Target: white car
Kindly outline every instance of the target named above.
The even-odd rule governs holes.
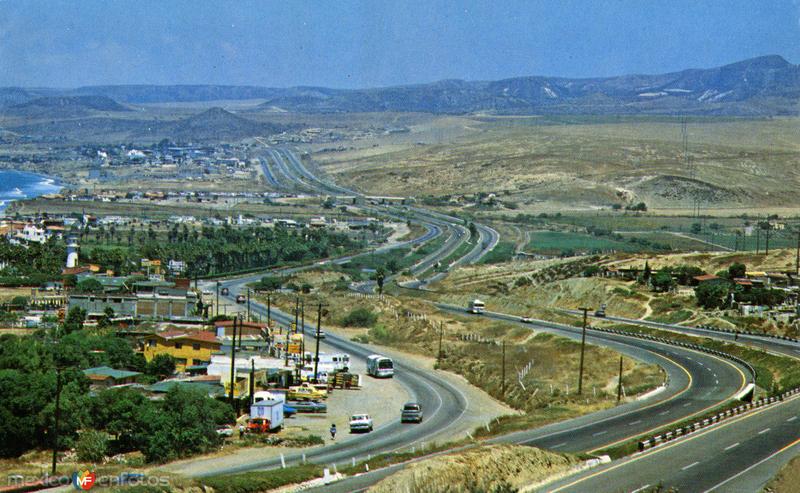
[[[526,323],[532,323],[533,321],[534,320],[530,317],[522,317],[520,320],[521,322]]]
[[[351,433],[360,432],[371,432],[373,429],[373,420],[369,415],[365,414],[358,414],[351,416],[349,423]]]

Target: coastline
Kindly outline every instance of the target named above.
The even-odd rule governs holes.
[[[16,201],[34,198],[39,196],[57,192],[64,188],[64,184],[60,178],[39,173],[34,172],[10,169],[1,169],[0,175],[0,211],[5,211],[10,204]]]

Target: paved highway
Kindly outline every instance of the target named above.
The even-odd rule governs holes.
[[[465,398],[458,389],[433,372],[420,370],[402,359],[395,359],[395,377],[425,409],[425,421],[416,425],[400,424],[399,417],[396,422],[382,426],[370,433],[349,441],[305,451],[307,461],[323,464],[336,463],[341,465],[350,461],[354,457],[358,460],[364,460],[369,455],[392,451],[426,441],[428,437],[457,424],[468,404]],[[373,352],[356,343],[327,333],[326,344],[349,354],[355,359],[364,359]],[[206,471],[200,476],[281,467],[280,458],[243,463],[233,468]],[[246,285],[259,279],[259,275],[221,281],[221,286],[229,288],[231,299],[235,299],[236,295],[245,291]],[[282,324],[288,325],[293,322],[293,317],[272,308],[272,318]],[[266,308],[262,305],[251,301],[251,310],[266,318]],[[285,461],[290,464],[301,463],[302,455],[298,453],[286,456]],[[306,333],[313,333],[316,327],[306,323]]]
[[[796,448],[798,400],[794,399],[746,416],[733,419],[692,436],[563,481],[552,487],[570,491],[630,491],[662,482],[689,492],[715,487],[721,491],[750,491],[739,489],[763,480],[779,459],[788,459]],[[703,412],[727,400],[740,391],[747,379],[742,369],[732,362],[702,353],[650,341],[610,334],[590,332],[586,339],[591,343],[606,345],[632,357],[661,365],[669,376],[669,386],[657,399],[631,403],[598,413],[536,429],[496,438],[495,440],[535,445],[562,451],[592,451]],[[477,226],[482,240],[457,265],[476,261],[497,245],[499,238],[493,229]],[[364,445],[367,449],[393,447],[414,436],[398,440],[394,435],[398,430],[378,431],[388,435],[376,435]],[[457,232],[460,220],[439,213],[411,207],[418,216],[441,221]],[[579,337],[579,330],[538,321],[533,328],[575,338]],[[360,449],[323,451],[328,447],[321,449],[319,459],[326,462],[349,458]],[[294,172],[306,179],[293,178],[300,183],[308,182],[320,191],[326,188],[290,159]],[[785,354],[800,352],[797,348],[771,341],[749,341]],[[337,485],[337,491],[352,491],[372,482],[364,477]],[[515,323],[516,317],[490,312],[485,316]],[[441,248],[438,253],[453,252],[458,244],[453,248]],[[707,335],[725,338],[725,334],[713,333]],[[458,239],[458,233],[452,233],[449,240]],[[727,458],[726,462],[718,462],[719,457]],[[355,349],[345,349],[355,355]],[[702,330],[681,328],[685,331]],[[724,446],[726,440],[733,442]]]

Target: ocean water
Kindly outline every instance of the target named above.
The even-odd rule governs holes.
[[[46,176],[28,172],[9,170],[0,170],[0,210],[5,209],[9,202],[22,199],[31,198],[50,193],[58,192],[62,188],[57,179]]]

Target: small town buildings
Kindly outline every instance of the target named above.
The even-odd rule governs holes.
[[[90,368],[83,370],[83,372],[91,382],[91,386],[97,388],[108,388],[113,386],[130,384],[136,382],[141,373],[133,371],[119,370],[106,366]]]
[[[144,337],[144,344],[143,353],[147,362],[151,361],[156,355],[166,354],[176,358],[176,371],[183,372],[190,366],[207,365],[211,363],[212,355],[220,350],[222,344],[213,333],[205,331],[190,332],[186,331],[169,331],[160,333],[155,333]]]

